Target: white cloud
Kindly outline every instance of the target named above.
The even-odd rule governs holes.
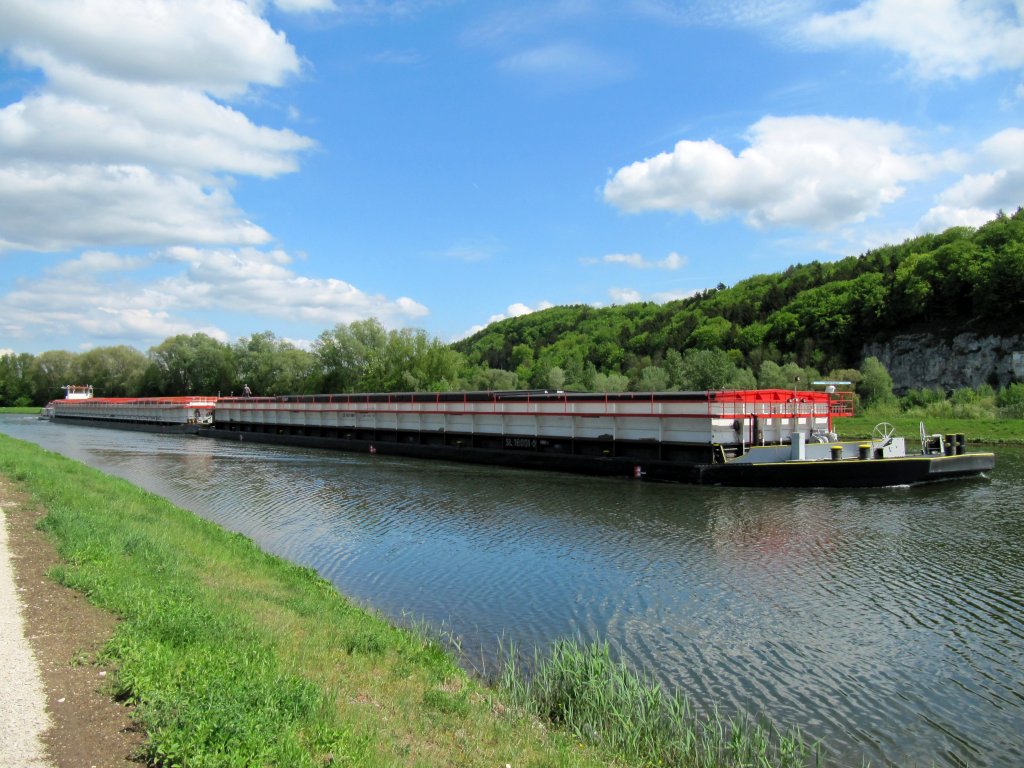
[[[954,226],[979,226],[992,218],[1000,209],[1011,213],[1024,202],[1024,129],[1010,128],[993,135],[980,144],[971,163],[972,171],[944,190],[937,196],[936,205],[925,214],[918,226],[919,231],[935,231]]]
[[[633,7],[640,13],[660,21],[685,26],[715,26],[759,27],[790,21],[805,14],[811,0],[730,0],[726,2],[719,0],[634,0]]]
[[[59,274],[66,278],[75,278],[79,276],[91,276],[102,273],[117,273],[121,274],[141,269],[150,263],[149,259],[122,255],[104,251],[89,251],[76,258],[60,263],[49,271],[53,274]]]
[[[793,226],[827,229],[846,223],[863,221],[903,195],[907,184],[954,166],[961,160],[954,154],[935,156],[914,153],[908,132],[899,125],[866,119],[847,119],[824,116],[766,117],[751,126],[747,138],[749,146],[737,154],[712,140],[678,142],[673,151],[634,163],[617,171],[604,187],[604,200],[627,212],[658,210],[693,213],[707,221],[737,214],[754,228]]]
[[[155,0],[127,3],[117,0],[5,0],[0,6],[0,47],[11,48],[18,59],[33,66],[41,66],[40,57],[55,56],[68,65],[82,68],[101,76],[124,81],[187,86],[223,97],[242,93],[252,84],[278,86],[301,69],[297,54],[282,33],[274,31],[258,12],[259,4],[240,0]]]
[[[253,85],[274,87],[300,71],[300,62],[292,46],[257,13],[262,4],[236,0],[150,0],[144,3],[122,3],[117,0],[8,0],[0,5],[0,49],[25,66],[41,70],[46,79],[38,89],[0,110],[0,251],[16,249],[43,251],[125,245],[218,244],[249,245],[264,243],[271,236],[236,208],[224,173],[269,177],[297,170],[297,154],[312,148],[314,142],[291,131],[254,125],[243,113],[210,97],[239,96]]]
[[[178,246],[156,255],[129,258],[101,252],[92,252],[53,267],[36,279],[21,281],[14,291],[0,297],[0,327],[6,338],[72,338],[83,335],[98,341],[112,340],[145,348],[176,334],[202,332],[226,342],[229,335],[212,321],[193,319],[199,317],[217,317],[218,313],[241,314],[249,318],[267,318],[313,327],[317,332],[334,324],[376,317],[387,326],[399,326],[406,320],[427,315],[427,308],[409,297],[390,298],[367,293],[341,280],[300,275],[291,268],[293,258],[281,251],[250,248],[210,250]],[[141,268],[155,265],[176,271],[170,276],[152,277]]]
[[[611,298],[613,304],[627,304],[639,302],[643,300],[640,292],[634,289],[616,288],[611,288],[608,292]]]
[[[298,13],[325,12],[338,10],[333,0],[274,0],[274,5],[281,10],[287,13]]]
[[[550,308],[556,305],[547,300],[543,300],[533,307],[519,301],[508,306],[505,312],[496,314],[490,316],[486,323],[473,326],[454,340],[466,338],[482,330],[491,324],[512,317],[517,317]]]
[[[1021,23],[1024,5],[1003,0],[866,0],[850,10],[812,15],[801,27],[801,31],[809,40],[822,45],[852,45],[873,44],[890,49],[905,57],[919,76],[926,78],[973,78],[986,72],[1024,67],[1024,28]]]
[[[282,251],[261,251],[254,248],[205,250],[189,247],[177,247],[167,250],[168,259],[187,265],[186,273],[162,281],[154,286],[160,293],[174,298],[179,306],[206,307],[328,325],[375,317],[386,325],[398,325],[405,319],[426,316],[430,310],[407,296],[394,299],[366,293],[344,281],[333,278],[311,278],[297,274],[289,268],[292,258]]]
[[[206,188],[197,181],[181,176],[162,174],[141,166],[58,165],[47,163],[19,163],[0,168],[0,251],[7,249],[54,251],[84,246],[147,245],[186,242],[209,244],[235,243],[260,244],[270,239],[267,231],[243,218],[226,189],[216,186]]]
[[[276,130],[254,125],[244,114],[217,103],[201,92],[175,85],[128,82],[98,76],[64,65],[48,57],[45,68],[49,79],[48,90],[0,110],[0,155],[25,161],[106,164],[137,164],[194,172],[228,172],[268,177],[296,170],[295,153],[311,148],[314,142],[289,130]]]
[[[650,301],[661,304],[694,296],[695,291],[659,291],[645,294],[635,289],[623,288],[612,288],[608,291],[612,304],[620,305]]]
[[[523,51],[505,58],[499,64],[499,68],[510,73],[524,74],[546,78],[555,77],[562,83],[604,83],[620,79],[628,73],[627,65],[613,57],[576,42],[559,42]]]
[[[621,253],[606,254],[599,262],[608,264],[622,264],[637,269],[653,269],[676,270],[688,264],[688,258],[672,251],[664,259],[657,261],[650,261],[646,259],[639,253],[631,253],[627,254]],[[598,263],[591,260],[584,263]]]

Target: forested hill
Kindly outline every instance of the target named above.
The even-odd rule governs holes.
[[[835,261],[796,265],[781,273],[755,276],[729,287],[722,285],[689,298],[665,304],[644,303],[598,308],[582,305],[557,307],[498,322],[453,345],[473,363],[518,372],[521,380],[539,380],[554,366],[565,372],[566,382],[583,381],[597,372],[635,377],[647,366],[658,366],[686,350],[726,350],[737,365],[757,372],[762,362],[795,363],[823,371],[858,367],[864,342],[886,339],[903,332],[925,328],[936,334],[966,331],[1007,335],[1024,331],[1024,208],[1011,216],[1001,215],[978,229],[958,227]]]

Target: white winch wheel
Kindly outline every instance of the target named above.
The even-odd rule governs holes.
[[[882,422],[877,424],[876,424],[872,431],[872,441],[887,444],[892,437],[895,431],[895,426],[888,422]]]

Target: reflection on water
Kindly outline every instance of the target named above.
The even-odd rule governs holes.
[[[906,489],[858,490],[726,489],[648,484],[390,458],[55,425],[28,418],[0,417],[0,431],[42,444],[145,487],[217,523],[250,536],[266,549],[318,570],[344,593],[393,617],[421,618],[454,631],[475,663],[492,663],[499,636],[527,648],[566,636],[607,639],[627,658],[701,702],[765,713],[780,725],[797,725],[812,739],[824,738],[835,764],[859,765],[863,756],[877,763],[995,766],[1024,764],[1024,529],[1019,500],[1024,481],[1024,450],[1001,450],[993,479]]]

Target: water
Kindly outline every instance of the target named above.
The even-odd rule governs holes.
[[[682,688],[697,705],[716,703],[723,712],[764,713],[780,726],[799,725],[807,737],[825,739],[831,763],[999,766],[1024,765],[1024,520],[1020,502],[1024,481],[1024,449],[1000,449],[993,478],[913,488],[870,490],[724,489],[650,484],[451,464],[59,425],[28,417],[0,416],[0,429],[134,482],[259,543],[267,550],[316,569],[347,595],[398,620],[423,620],[458,635],[471,663],[492,671],[499,637],[528,649],[560,637],[601,638],[670,687]]]

